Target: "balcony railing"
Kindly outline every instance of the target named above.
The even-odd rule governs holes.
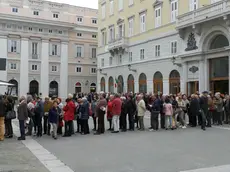
[[[122,37],[118,38],[114,40],[109,42],[108,45],[108,50],[113,50],[121,48],[123,49],[128,47],[128,39],[125,37]]]
[[[177,17],[177,28],[179,29],[187,27],[191,25],[192,24],[197,24],[206,21],[218,18],[219,17],[226,15],[230,13],[230,1],[228,0],[224,0],[208,5],[204,6],[198,9],[181,15]]]

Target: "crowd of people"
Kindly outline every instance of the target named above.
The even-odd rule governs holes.
[[[43,101],[40,97],[28,95],[20,97],[17,107],[17,116],[19,123],[21,136],[17,140],[25,140],[27,136],[35,136],[40,137],[43,135],[51,135],[53,139],[57,139],[59,134],[66,138],[72,136],[75,132],[84,135],[90,134],[89,119],[92,118],[93,122],[93,130],[95,135],[99,135],[105,133],[105,116],[109,124],[108,130],[113,133],[126,132],[127,130],[134,131],[136,127],[140,131],[145,131],[145,119],[146,111],[150,111],[150,126],[149,131],[156,131],[160,128],[167,130],[174,130],[178,128],[183,128],[201,126],[201,130],[206,130],[206,127],[211,127],[213,124],[220,125],[224,122],[229,123],[230,105],[229,96],[218,93],[213,95],[205,90],[202,94],[196,93],[188,97],[184,94],[179,93],[175,95],[149,94],[137,94],[129,93],[125,94],[95,93],[83,94],[75,95],[69,94],[67,99],[64,101],[59,98],[52,98],[46,97]],[[14,102],[11,96],[0,96],[0,142],[5,138],[13,138],[12,119],[4,117],[14,110]],[[76,121],[76,131],[74,128],[74,121]]]

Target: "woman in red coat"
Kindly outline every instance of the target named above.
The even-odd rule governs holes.
[[[73,131],[72,132],[73,126],[73,122],[74,118],[75,110],[76,109],[75,104],[72,99],[73,97],[70,93],[68,97],[66,100],[66,104],[63,109],[64,113],[64,118],[63,116],[65,123],[65,130],[64,137],[70,137],[72,135]]]
[[[107,119],[109,122],[109,126],[110,126],[108,130],[111,131],[112,129],[112,107],[113,109],[112,104],[112,100],[115,98],[113,97],[115,96],[111,95],[107,105]]]

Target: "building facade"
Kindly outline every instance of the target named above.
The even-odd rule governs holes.
[[[28,93],[40,95],[43,97],[48,96],[58,96],[64,98],[70,93],[96,91],[96,75],[97,19],[97,10],[46,1],[40,0],[0,0],[0,45],[1,49],[0,54],[0,79],[15,84],[15,86],[12,90],[12,94],[21,96]],[[5,91],[2,88],[1,92]]]
[[[99,24],[98,33],[99,37],[98,42],[98,69],[97,84],[99,90],[109,92],[162,92],[165,94],[175,94],[179,92],[190,94],[200,91],[208,90],[214,92],[219,91],[223,93],[230,91],[229,80],[230,73],[229,62],[229,43],[230,39],[229,28],[230,0],[140,0],[136,1],[132,0],[99,0],[99,15],[98,20]]]

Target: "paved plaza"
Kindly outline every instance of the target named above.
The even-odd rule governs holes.
[[[47,172],[47,170],[54,172],[104,172],[192,172],[230,172],[230,128],[226,127],[214,127],[203,131],[199,128],[178,129],[177,131],[169,131],[161,130],[157,132],[141,131],[130,132],[114,134],[107,132],[104,135],[96,136],[92,134],[84,136],[77,134],[69,138],[65,138],[61,137],[57,140],[53,140],[51,137],[45,136],[41,138],[29,138],[25,141],[21,142],[14,140],[6,141],[1,143],[0,172],[2,167],[7,170],[14,170],[24,168],[32,167],[31,172]],[[149,119],[145,119],[146,128],[149,127]],[[11,149],[6,147],[16,144],[16,149]],[[22,165],[11,166],[9,163],[14,163]],[[15,124],[13,128],[18,128]],[[92,124],[91,118],[89,123]],[[22,169],[21,171],[27,171]]]

